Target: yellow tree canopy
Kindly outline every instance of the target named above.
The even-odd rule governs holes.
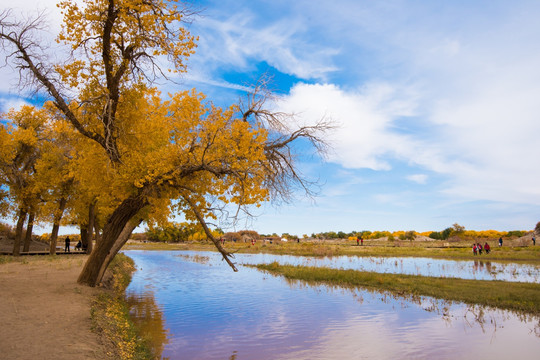
[[[37,109],[31,106],[26,105],[17,110],[12,110],[1,116],[10,121],[6,126],[0,126],[0,173],[1,183],[8,187],[12,203],[16,208],[20,208],[27,212],[36,208],[38,204],[40,195],[43,189],[36,176],[36,165],[42,153],[41,145],[44,135],[45,126],[48,118],[45,110]]]
[[[56,40],[72,50],[72,56],[60,64],[47,64],[32,36],[39,28],[39,22],[8,22],[10,11],[0,14],[0,39],[2,46],[14,48],[9,58],[23,73],[28,74],[50,95],[55,111],[51,116],[70,124],[79,134],[74,144],[69,168],[81,198],[95,199],[111,210],[104,227],[102,240],[93,251],[79,279],[81,283],[97,285],[110,261],[123,244],[124,229],[132,229],[144,216],[162,220],[172,211],[182,212],[188,220],[197,220],[230,264],[228,254],[214,237],[205,220],[216,216],[216,211],[228,204],[248,206],[279,196],[288,197],[294,182],[309,191],[309,185],[297,171],[291,144],[302,137],[320,150],[325,147],[321,135],[332,127],[324,119],[312,126],[289,126],[290,115],[270,112],[264,105],[269,94],[257,86],[246,103],[225,108],[216,107],[201,94],[193,90],[162,96],[153,86],[153,81],[170,70],[180,72],[186,71],[185,61],[194,51],[196,39],[181,25],[190,11],[166,0],[86,0],[75,2],[65,0],[58,4],[64,15],[63,29]],[[162,66],[166,62],[170,68]]]

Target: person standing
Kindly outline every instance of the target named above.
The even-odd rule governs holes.
[[[532,238],[533,246],[535,246],[535,235],[533,234]]]
[[[68,235],[65,240],[65,250],[64,248],[65,253],[70,253],[70,240]]]
[[[499,247],[502,247],[503,241],[502,237],[500,237],[499,240]]]

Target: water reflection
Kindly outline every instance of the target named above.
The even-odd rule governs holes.
[[[152,353],[158,358],[160,358],[163,351],[163,347],[168,343],[167,332],[165,328],[164,314],[160,308],[156,303],[152,291],[146,291],[140,294],[132,291],[126,292],[126,301],[130,309],[130,315],[132,320],[139,329],[140,329],[146,343],[150,346]]]
[[[378,257],[339,256],[322,258],[264,254],[237,254],[238,262],[245,264],[253,264],[270,263],[274,261],[286,265],[298,265],[344,269],[350,269],[362,271],[370,271],[382,273],[392,273],[440,277],[452,277],[465,279],[488,280],[496,280],[540,283],[540,266],[536,265],[498,262],[479,260],[451,260],[408,257],[401,258],[393,257],[382,258]]]
[[[539,322],[537,318],[519,316],[510,312],[470,306],[423,297],[397,298],[388,294],[355,289],[351,290],[321,285],[308,285],[301,281],[287,282],[283,277],[276,277],[243,266],[238,273],[232,272],[216,253],[126,251],[127,255],[133,258],[138,268],[128,289],[131,294],[153,293],[164,320],[164,328],[168,329],[168,342],[163,347],[162,356],[172,359],[340,359],[375,358],[464,359],[520,357],[526,359],[535,358],[540,351]],[[209,258],[205,263],[195,261],[195,254]],[[245,258],[238,256],[239,261]]]

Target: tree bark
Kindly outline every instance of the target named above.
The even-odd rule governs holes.
[[[27,229],[24,242],[23,251],[24,252],[28,252],[29,250],[32,234],[34,222],[35,214],[34,212],[31,212],[28,219]]]
[[[87,248],[88,244],[88,237],[87,239],[88,234],[87,227],[86,225],[80,225],[80,239],[82,247],[83,250]]]
[[[148,204],[142,195],[133,196],[123,201],[110,216],[107,221],[104,228],[101,240],[95,247],[88,259],[78,279],[78,283],[93,287],[99,284],[107,267],[114,256],[115,255],[112,250],[115,244],[126,225],[142,208]]]
[[[13,250],[13,256],[20,256],[20,248],[24,223],[26,219],[27,213],[25,210],[21,209],[19,211],[19,216],[16,227],[16,231],[15,236]]]
[[[98,277],[101,279],[103,278],[105,272],[113,258],[115,257],[118,252],[129,239],[134,229],[142,223],[142,218],[132,218],[126,225],[118,237],[117,241],[114,244],[106,258],[104,263],[100,270]]]
[[[56,252],[56,248],[59,228],[60,226],[60,222],[62,218],[67,202],[67,198],[63,197],[59,199],[59,206],[57,212],[54,217],[54,221],[52,230],[51,234],[50,245],[50,254],[55,256]]]
[[[96,245],[101,241],[101,237],[100,230],[98,227],[97,222],[95,222],[94,227],[94,232],[96,240]]]
[[[89,206],[88,224],[87,231],[87,242],[86,253],[89,254],[92,252],[93,246],[93,232],[95,220],[95,215],[96,201],[93,201]]]

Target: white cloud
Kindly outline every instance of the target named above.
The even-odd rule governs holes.
[[[348,92],[332,84],[317,84],[313,85],[300,83],[293,87],[281,106],[281,110],[288,112],[294,112],[305,121],[312,122],[325,116],[333,120],[339,127],[330,140],[334,150],[330,155],[330,161],[339,163],[348,168],[370,168],[376,170],[389,170],[391,167],[385,159],[388,155],[397,156],[410,152],[409,148],[418,146],[413,139],[406,135],[393,131],[394,122],[397,118],[414,115],[415,101],[401,96],[407,92],[383,83],[376,83],[368,85],[357,91]]]
[[[421,184],[426,184],[427,182],[428,176],[424,174],[415,174],[405,177],[409,180],[416,183]]]
[[[26,105],[30,105],[28,102],[21,98],[7,97],[9,98],[0,98],[0,112],[6,112],[13,108],[13,109],[18,110],[21,106]]]
[[[246,9],[244,11],[222,20],[217,17],[201,19],[195,23],[197,33],[199,37],[199,47],[192,63],[197,67],[230,67],[237,71],[244,71],[252,67],[253,63],[264,61],[284,73],[306,79],[325,79],[327,73],[337,70],[332,64],[331,58],[337,54],[338,50],[332,47],[321,47],[317,44],[313,44],[303,39],[307,29],[302,18],[285,16],[277,21],[268,24],[264,24]]]

